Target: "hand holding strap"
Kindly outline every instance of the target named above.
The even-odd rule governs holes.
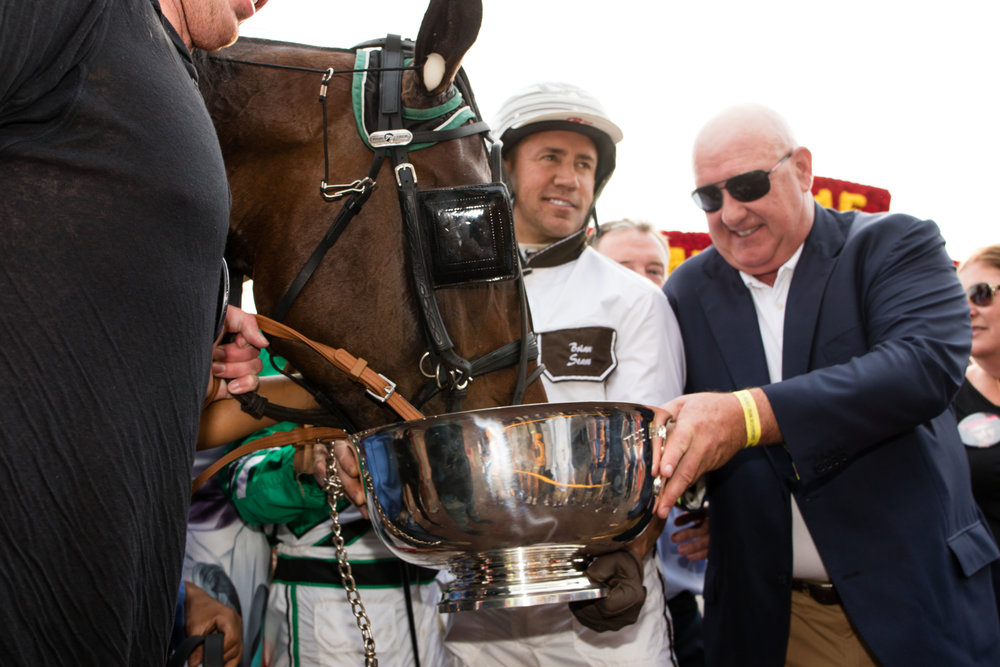
[[[399,394],[395,392],[395,385],[369,367],[366,360],[354,356],[342,348],[333,348],[310,339],[284,324],[259,314],[255,316],[261,329],[264,333],[288,340],[293,340],[305,344],[366,388],[378,399],[388,404],[405,422],[422,418],[425,416]]]
[[[255,451],[294,444],[307,443],[319,441],[330,441],[336,439],[343,439],[348,436],[343,430],[329,427],[301,427],[286,431],[279,431],[267,436],[246,443],[232,450],[214,462],[192,481],[191,495],[192,495],[217,472],[226,465],[239,458]]]

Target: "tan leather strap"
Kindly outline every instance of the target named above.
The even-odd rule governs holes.
[[[286,445],[347,438],[346,432],[341,429],[326,427],[300,427],[287,431],[281,431],[246,443],[234,449],[216,461],[193,480],[191,490],[192,496],[210,478],[223,467],[233,461],[247,454],[262,450]]]
[[[342,348],[334,348],[312,340],[306,337],[288,326],[259,314],[256,317],[258,325],[263,332],[283,339],[299,341],[312,349],[364,387],[379,400],[387,404],[405,421],[423,418],[424,415],[399,394],[395,392],[395,384],[369,367],[368,362],[363,359],[355,357]]]
[[[221,378],[213,375],[211,379],[211,385],[203,402],[202,411],[203,411],[214,401],[219,389],[219,388],[223,381]]]

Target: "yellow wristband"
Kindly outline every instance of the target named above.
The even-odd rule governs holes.
[[[744,415],[747,434],[747,439],[745,447],[752,447],[759,443],[761,436],[761,427],[759,415],[756,404],[749,390],[741,390],[733,393],[741,405]]]

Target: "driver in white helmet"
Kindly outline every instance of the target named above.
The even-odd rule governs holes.
[[[656,405],[681,394],[684,383],[684,358],[679,328],[665,297],[652,283],[588,247],[585,240],[595,201],[615,167],[615,146],[623,135],[595,98],[577,87],[560,83],[543,83],[531,87],[510,98],[501,108],[493,129],[502,142],[504,163],[513,195],[515,232],[523,257],[526,285],[534,330],[538,334],[545,389],[551,402],[610,400]],[[673,665],[672,633],[659,570],[651,550],[663,523],[652,524],[636,541],[610,559],[596,561],[588,574],[611,585],[613,593],[603,600],[573,603],[574,613],[566,603],[452,614],[445,647],[458,663],[468,665]]]

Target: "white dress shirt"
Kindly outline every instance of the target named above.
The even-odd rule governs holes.
[[[802,253],[801,245],[793,256],[780,268],[772,287],[741,271],[740,274],[751,294],[757,315],[771,383],[782,381],[783,330],[786,317],[786,306],[794,269]],[[793,494],[791,500],[793,551],[793,577],[813,580],[828,581],[829,577]]]

